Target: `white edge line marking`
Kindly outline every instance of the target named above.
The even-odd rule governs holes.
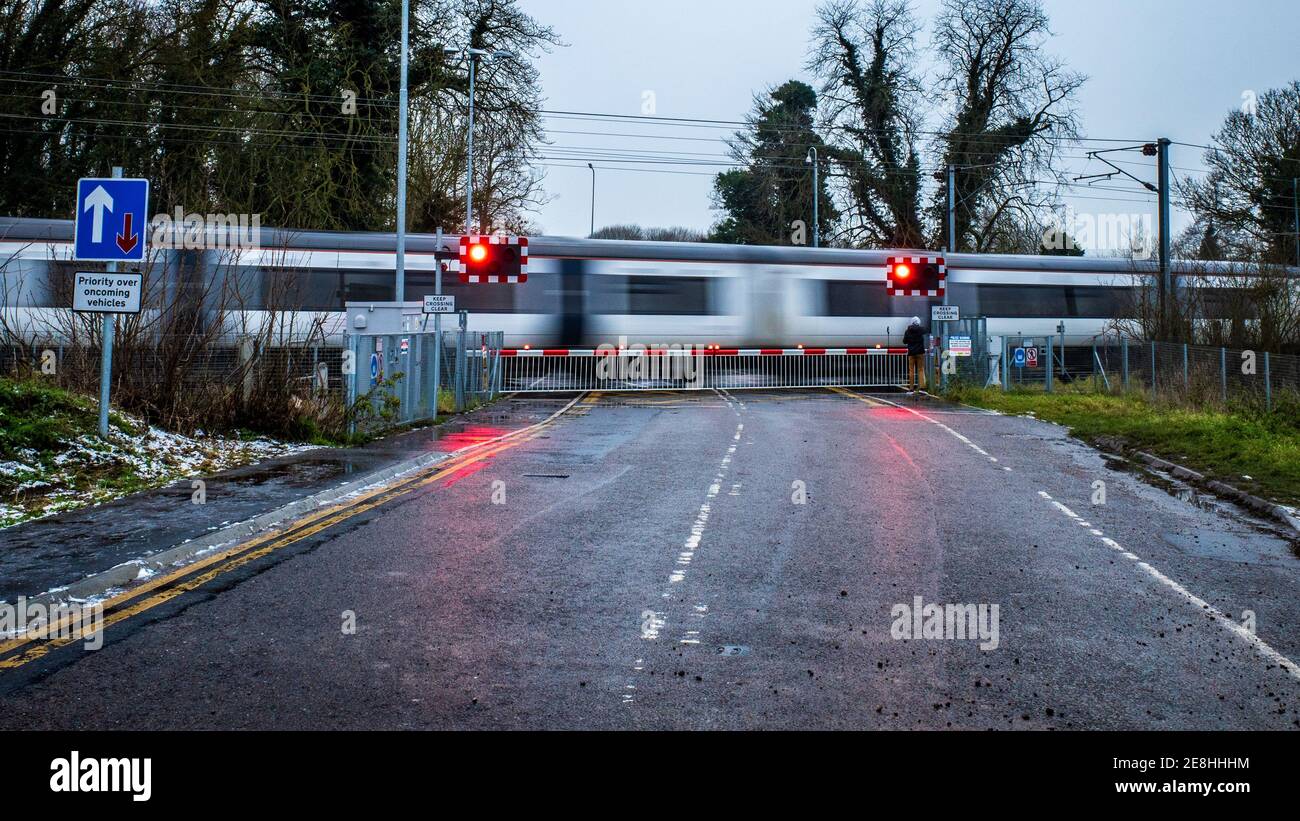
[[[1216,622],[1252,645],[1260,655],[1287,671],[1294,678],[1300,681],[1300,666],[1274,648],[1257,635],[1236,622],[1221,611],[1194,594],[1110,537],[1101,536],[1102,542],[1136,564],[1141,569],[1163,585],[1179,594],[1190,603],[1209,615]],[[1079,518],[1069,508],[1054,500],[1049,494],[1040,490],[1038,495],[1050,501],[1063,512],[1073,518]],[[1100,531],[1092,531],[1100,536]]]

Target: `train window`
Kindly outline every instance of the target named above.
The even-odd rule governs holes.
[[[711,301],[712,277],[647,276],[635,275],[624,276],[600,275],[593,284],[591,313],[625,313],[635,315],[707,315],[713,313]]]
[[[265,266],[256,269],[243,267],[230,269],[233,276],[229,281],[238,283],[240,289],[246,288],[251,275],[260,275],[261,285],[261,303],[258,308],[276,307],[292,310],[330,311],[341,310],[343,306],[340,297],[340,272],[336,270],[313,268]]]
[[[629,276],[628,281],[628,314],[639,314],[710,315],[710,278],[697,277]]]
[[[98,270],[97,263],[77,263],[57,261],[48,262],[14,257],[4,260],[0,267],[0,287],[5,305],[21,305],[46,306],[70,302],[72,277],[76,270]]]
[[[1064,287],[1051,285],[999,285],[981,284],[976,286],[976,304],[971,308],[981,315],[995,317],[1039,318],[1060,317],[1065,315],[1066,299]]]
[[[1100,318],[1117,316],[1126,302],[1126,289],[1121,287],[1099,286],[1066,286],[1066,316],[1077,317]]]
[[[1126,311],[1132,297],[1129,287],[1100,286],[949,283],[950,302],[959,306],[964,315],[999,317],[1038,318],[1073,317],[1100,318],[1117,316]]]
[[[1197,296],[1201,305],[1202,315],[1208,319],[1254,319],[1258,317],[1257,305],[1248,290],[1238,288],[1216,287],[1202,287],[1197,290]]]
[[[1103,286],[991,284],[977,284],[972,295],[970,285],[959,285],[952,289],[959,305],[973,314],[998,317],[1047,318],[1060,317],[1082,317],[1099,318],[1116,316],[1125,303],[1127,288]]]
[[[895,297],[889,297],[884,281],[838,280],[821,280],[824,301],[819,315],[843,317],[874,316],[893,316],[902,305]]]
[[[627,314],[626,276],[621,275],[596,273],[587,276],[587,311],[592,314]]]
[[[529,272],[527,281],[521,284],[503,286],[514,290],[514,303],[517,311],[524,313],[541,313],[550,314],[560,312],[563,294],[562,279],[559,274],[552,272],[533,271]],[[578,290],[578,284],[573,284],[572,290]]]
[[[395,275],[392,271],[344,270],[342,274],[343,285],[342,294],[343,302],[374,301],[393,301],[395,291]]]

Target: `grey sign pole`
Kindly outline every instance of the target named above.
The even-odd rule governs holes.
[[[434,321],[435,329],[433,380],[433,415],[437,417],[440,392],[441,362],[442,356],[441,314],[434,314]],[[438,227],[436,232],[435,249],[435,295],[442,295],[442,257],[443,233],[442,228]]]
[[[99,406],[99,435],[105,439],[108,435],[112,366],[112,353],[115,325],[115,314],[105,313],[102,319],[101,380]],[[123,169],[116,165],[112,170],[112,178],[122,178]],[[107,271],[114,274],[117,270],[117,262],[108,262]]]

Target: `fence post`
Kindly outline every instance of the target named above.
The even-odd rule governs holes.
[[[1270,360],[1270,355],[1268,351],[1264,351],[1264,376],[1266,400],[1266,410],[1270,413],[1272,408],[1271,395],[1271,383]]]
[[[1122,366],[1122,382],[1124,391],[1127,392],[1129,388],[1129,366],[1128,343],[1127,336],[1121,336]]]
[[[1150,358],[1151,370],[1151,388],[1152,398],[1155,399],[1157,387],[1156,368],[1156,342],[1152,340],[1150,350],[1151,354]]]
[[[1001,368],[1002,385],[1004,392],[1010,389],[1010,366],[1008,358],[1010,347],[1010,337],[1004,335],[1002,338],[1002,352],[1000,364]]]
[[[1046,367],[1046,393],[1053,393],[1053,344],[1054,338],[1051,334],[1046,337],[1046,349],[1047,358]]]
[[[1221,373],[1221,394],[1222,402],[1226,404],[1227,400],[1227,391],[1226,348],[1221,347],[1220,355]]]
[[[360,346],[358,340],[358,336],[353,334],[344,334],[345,350],[352,353],[351,362],[351,373],[347,372],[346,367],[341,367],[341,377],[343,381],[345,408],[347,412],[347,427],[349,435],[355,432],[355,419],[351,411],[357,397],[357,372]],[[346,357],[343,364],[347,365]]]
[[[455,410],[460,413],[464,408],[464,394],[467,366],[465,354],[467,319],[467,312],[463,310],[459,312],[459,325],[457,335],[457,344],[455,360]]]
[[[254,340],[249,336],[241,336],[238,343],[238,361],[242,374],[241,397],[242,402],[245,406],[250,400],[254,387],[254,377],[252,363],[254,348]]]
[[[1183,350],[1182,348],[1183,360],[1184,389],[1186,393],[1190,389],[1189,380],[1188,349],[1188,343],[1183,343]]]

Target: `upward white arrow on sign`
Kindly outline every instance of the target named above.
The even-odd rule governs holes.
[[[101,185],[95,188],[86,198],[83,210],[93,210],[92,233],[92,243],[97,244],[102,243],[103,231],[103,214],[105,209],[111,212],[113,208],[113,199]]]

